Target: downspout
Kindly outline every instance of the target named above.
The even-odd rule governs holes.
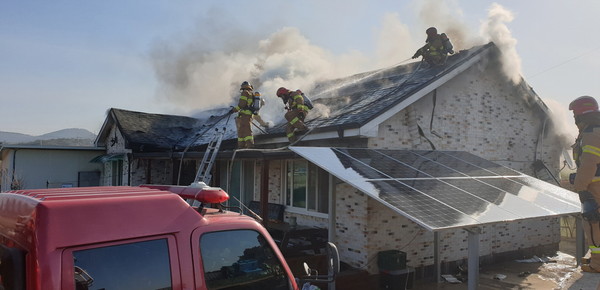
[[[127,158],[127,184],[128,186],[132,186],[131,181],[131,170],[132,154],[130,153],[128,153],[126,154]]]
[[[19,149],[15,149],[13,152],[12,169],[11,180],[9,186],[9,190],[13,190],[12,186],[15,181],[16,163],[16,154]]]

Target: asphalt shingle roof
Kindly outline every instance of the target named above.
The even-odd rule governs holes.
[[[309,113],[306,122],[309,127],[318,127],[315,131],[336,130],[340,127],[347,128],[359,127],[399,103],[403,101],[441,76],[449,72],[470,58],[493,45],[489,44],[462,51],[448,57],[446,65],[433,67],[423,62],[415,62],[403,65],[399,65],[338,79],[321,81],[308,94],[315,105],[325,105],[329,110],[328,116],[318,116],[314,113]],[[201,119],[182,116],[144,113],[112,108],[111,111],[116,119],[120,129],[129,143],[129,147],[137,151],[170,150],[181,151],[188,147],[192,148],[207,144],[214,135],[210,131],[226,128],[223,140],[236,139],[234,115],[228,115],[229,108],[216,109],[205,112],[208,117]],[[283,135],[285,124],[279,124],[267,131],[267,135]]]
[[[359,74],[344,78],[322,82],[315,86],[310,95],[314,104],[321,104],[329,107],[329,114],[328,118],[311,119],[310,114],[307,123],[318,126],[320,130],[327,130],[328,126],[357,127],[364,124],[382,113],[391,107],[405,100],[413,94],[441,76],[451,71],[471,57],[492,45],[492,43],[487,45],[475,47],[469,50],[464,50],[448,57],[446,66],[430,67],[427,63],[421,62],[410,63]]]

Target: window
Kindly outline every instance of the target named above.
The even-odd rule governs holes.
[[[25,252],[15,248],[13,248],[0,244],[0,289],[7,290],[25,290]]]
[[[171,272],[167,239],[158,239],[110,246],[73,251],[73,255],[75,271],[74,277],[75,289],[140,289],[172,289]]]
[[[261,290],[265,289],[284,290],[290,289],[287,275],[281,263],[262,235],[254,230],[230,230],[203,234],[200,239],[200,248],[206,284],[208,289],[247,290]]]
[[[228,206],[240,207],[239,200],[247,205],[254,199],[255,179],[255,162],[251,160],[237,160],[232,163],[224,161],[220,163],[220,187],[228,193],[231,197],[227,202]]]
[[[289,160],[286,164],[285,189],[286,205],[292,207],[323,213],[328,213],[329,191],[329,176],[328,172],[305,160]]]
[[[118,186],[123,185],[123,160],[116,160],[110,162],[111,170],[111,185],[114,186]]]

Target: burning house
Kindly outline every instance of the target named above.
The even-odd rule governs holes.
[[[406,254],[406,265],[426,272],[436,267],[447,270],[449,266],[475,257],[486,260],[557,250],[560,239],[559,217],[580,213],[578,196],[556,186],[561,154],[566,144],[555,132],[549,109],[523,79],[516,83],[506,78],[499,60],[500,50],[492,43],[459,52],[449,57],[445,66],[431,67],[421,61],[320,82],[307,93],[316,105],[305,120],[310,130],[296,145],[289,147],[282,123],[255,134],[256,149],[236,150],[236,135],[233,117],[227,115],[228,108],[209,111],[203,119],[110,109],[96,141],[96,146],[105,146],[103,185],[173,184],[188,185],[193,181],[200,162],[212,137],[219,131],[224,136],[212,174],[212,185],[221,187],[234,197],[229,206],[249,205],[254,202],[281,206],[280,222],[306,227],[326,229],[328,239],[338,245],[343,262],[371,273],[378,272],[378,254],[394,249]]]

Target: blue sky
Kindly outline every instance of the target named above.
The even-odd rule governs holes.
[[[432,0],[410,1],[317,1],[241,1],[18,1],[0,1],[0,131],[38,135],[66,128],[82,128],[98,133],[110,107],[153,113],[192,115],[206,108],[228,105],[234,101],[240,81],[254,79],[269,101],[275,87],[286,85],[295,88],[308,88],[318,79],[343,76],[396,64],[409,58],[424,41],[424,29],[435,25],[442,31],[460,31],[453,40],[458,48],[468,49],[476,41],[490,41],[479,29],[490,17],[488,13],[495,1],[444,1]],[[572,99],[582,95],[600,96],[600,41],[596,27],[600,0],[533,0],[523,1],[496,1],[504,15],[499,25],[508,28],[505,38],[512,40],[517,70],[548,105],[569,123],[570,114],[565,108]],[[268,101],[274,115],[282,109]]]

